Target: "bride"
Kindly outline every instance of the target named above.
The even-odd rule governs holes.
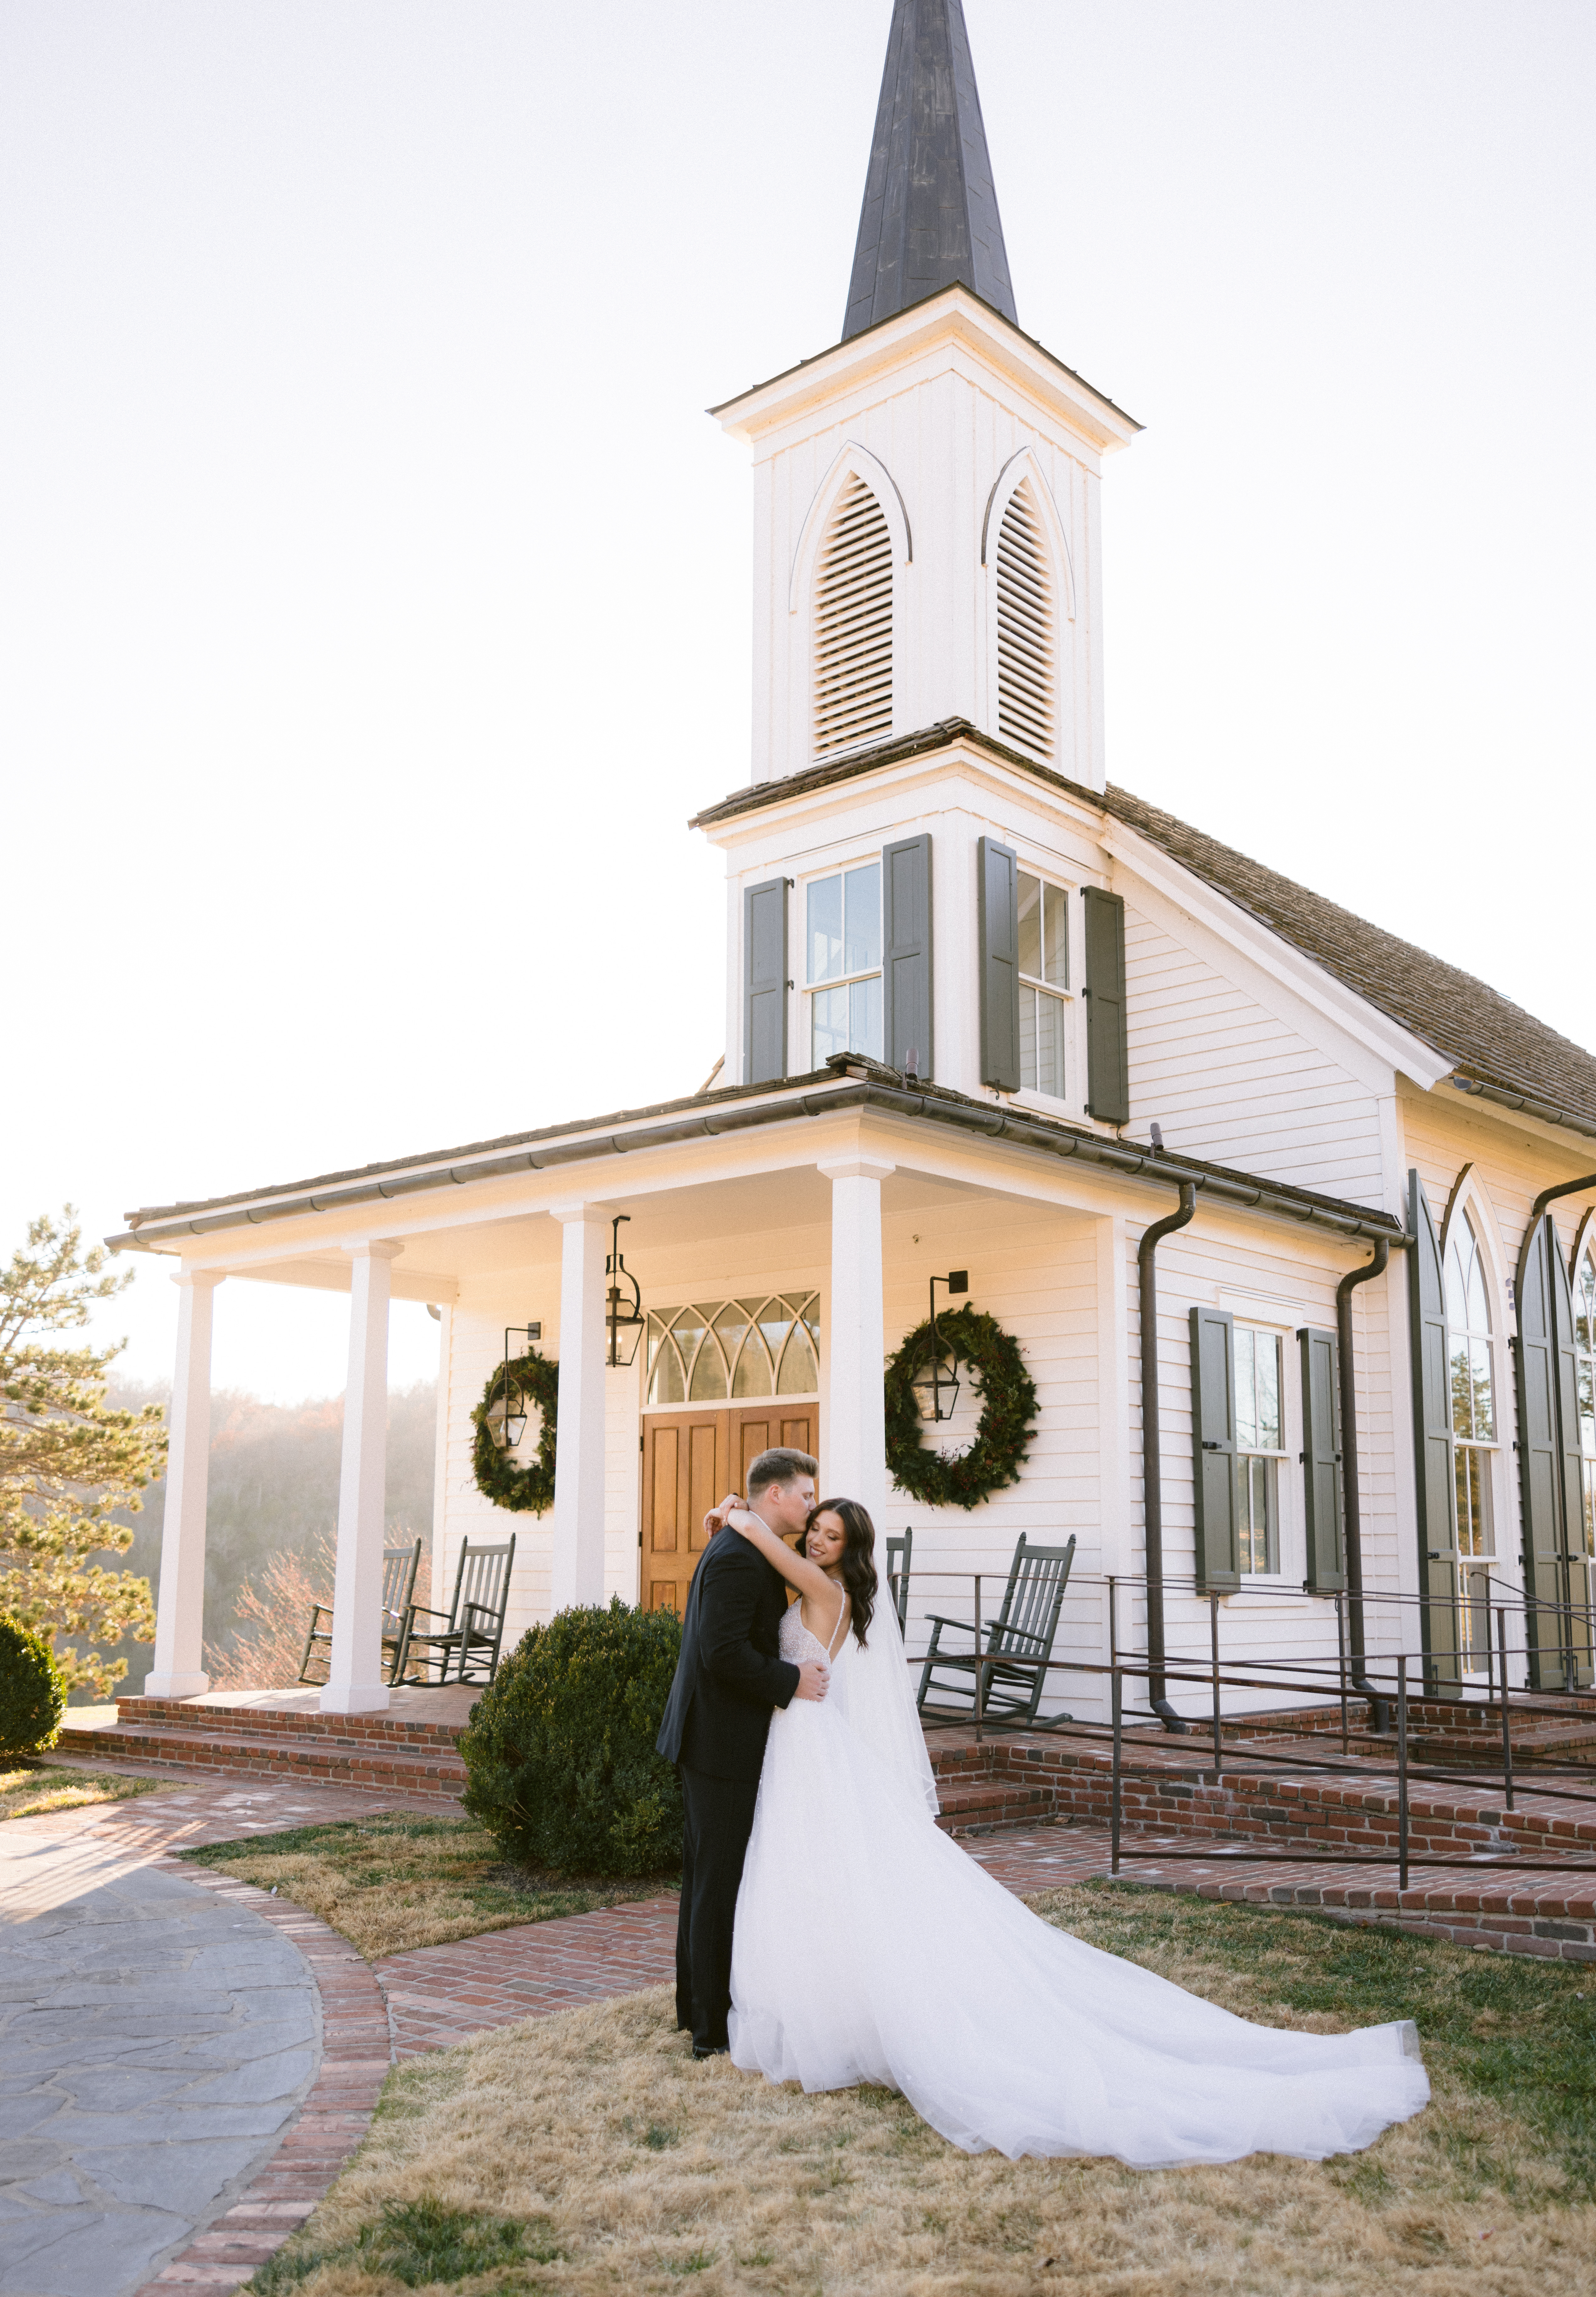
[[[1276,2029],[1247,2022],[1129,1962],[1090,1947],[1035,1916],[934,1824],[937,1799],[892,1602],[877,1607],[873,1524],[858,1503],[835,1498],[814,1508],[796,1553],[731,1497],[705,1523],[728,1523],[756,1546],[799,1593],[780,1626],[781,1656],[796,1663],[824,1656],[833,1671],[825,1701],[796,1701],[773,1717],[736,1912],[731,1973],[730,2055],[739,2067],[816,2092],[873,2082],[899,2090],[931,2126],[961,2149],[1020,2155],[1113,2155],[1136,2169],[1222,2162],[1264,2151],[1316,2160],[1369,2145],[1386,2127],[1419,2112],[1430,2094],[1412,2023],[1391,2023],[1336,2037]]]

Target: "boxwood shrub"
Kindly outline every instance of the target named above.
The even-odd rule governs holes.
[[[51,1747],[57,1738],[65,1705],[65,1689],[48,1640],[8,1617],[0,1616],[0,1756],[31,1755]]]
[[[469,1775],[464,1807],[488,1829],[511,1863],[543,1872],[625,1879],[673,1868],[679,1863],[682,1809],[676,1772],[655,1752],[654,1742],[679,1651],[680,1623],[673,1613],[637,1611],[614,1598],[607,1607],[570,1609],[526,1634],[475,1705],[459,1746]]]

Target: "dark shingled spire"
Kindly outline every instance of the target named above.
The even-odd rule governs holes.
[[[895,0],[842,341],[845,341],[950,284],[960,283],[1018,325],[961,0]]]

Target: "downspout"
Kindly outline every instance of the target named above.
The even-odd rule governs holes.
[[[1555,1185],[1541,1192],[1534,1200],[1526,1230],[1526,1239],[1533,1236],[1550,1204],[1558,1198],[1596,1188],[1596,1173]]]
[[[1354,1288],[1384,1274],[1389,1261],[1389,1244],[1384,1239],[1376,1239],[1372,1262],[1346,1274],[1337,1286],[1337,1301],[1343,1491],[1351,1656],[1352,1688],[1370,1701],[1371,1727],[1378,1734],[1389,1729],[1389,1702],[1367,1678],[1366,1642],[1356,1432],[1356,1392],[1351,1295]]]
[[[1146,1230],[1138,1249],[1147,1611],[1149,1705],[1171,1733],[1185,1734],[1189,1728],[1166,1698],[1159,1405],[1155,1256],[1158,1244],[1168,1235],[1189,1224],[1196,1214],[1196,1183],[1180,1183],[1180,1209]]]

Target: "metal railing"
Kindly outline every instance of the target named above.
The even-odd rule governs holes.
[[[977,1746],[988,1733],[1079,1739],[1111,1747],[1110,1871],[1117,1875],[1122,1861],[1294,1864],[1397,1867],[1399,1889],[1406,1891],[1412,1868],[1592,1873],[1596,1860],[1469,1854],[1434,1857],[1411,1850],[1411,1789],[1415,1781],[1492,1791],[1499,1774],[1507,1811],[1514,1812],[1518,1787],[1511,1732],[1516,1701],[1509,1680],[1508,1603],[1495,1605],[1488,1699],[1498,1708],[1501,1760],[1462,1770],[1415,1760],[1410,1737],[1414,1667],[1422,1683],[1425,1659],[1403,1651],[1353,1656],[1347,1650],[1345,1596],[1336,1596],[1336,1659],[1251,1659],[1244,1667],[1222,1663],[1220,1594],[1191,1583],[1194,1593],[1205,1593],[1210,1631],[1205,1658],[1166,1654],[1155,1668],[1145,1653],[1126,1655],[1120,1650],[1115,1593],[1125,1575],[1102,1577],[1109,1600],[1109,1655],[1107,1664],[1074,1656],[1035,1658],[1005,1651],[992,1664],[1109,1681],[1108,1725],[1058,1716],[989,1725],[985,1711],[985,1666],[975,1665],[971,1712],[922,1716],[926,1729],[972,1729]],[[1230,1771],[1309,1773],[1356,1782],[1394,1781],[1397,1804],[1397,1852],[1350,1853],[1335,1848],[1273,1849],[1264,1841],[1219,1850],[1126,1848],[1123,1840],[1124,1780],[1167,1778],[1170,1762],[1127,1764],[1124,1687],[1129,1681],[1148,1681],[1156,1672],[1170,1684],[1200,1684],[1207,1690],[1212,1762],[1201,1766],[1219,1789],[1226,1771],[1226,1727],[1268,1728],[1270,1708],[1224,1716],[1225,1690],[1265,1691],[1338,1706],[1338,1750],[1291,1754],[1230,1738]],[[1365,1749],[1353,1752],[1349,1706],[1370,1701],[1353,1678],[1354,1662],[1370,1691],[1389,1683],[1394,1718],[1394,1759],[1381,1760],[1367,1752],[1367,1740],[1384,1733],[1361,1732]],[[1596,1779],[1584,1791],[1550,1780],[1592,1775],[1590,1767],[1536,1762],[1531,1791],[1539,1800],[1596,1808]],[[1518,1710],[1542,1721],[1596,1721],[1591,1695],[1524,1692]],[[973,1659],[983,1648],[983,1581],[1008,1575],[930,1569],[915,1572],[915,1582],[956,1580],[971,1587]],[[1156,1737],[1136,1744],[1178,1750],[1150,1709],[1139,1725],[1157,1724]],[[1277,1710],[1281,1724],[1312,1737],[1287,1710]],[[1071,1593],[1083,1592],[1096,1574],[1071,1582]],[[907,1654],[909,1666],[923,1668],[929,1654]],[[1389,1600],[1410,1605],[1427,1599],[1397,1596]],[[1278,1598],[1296,1592],[1262,1589]]]

